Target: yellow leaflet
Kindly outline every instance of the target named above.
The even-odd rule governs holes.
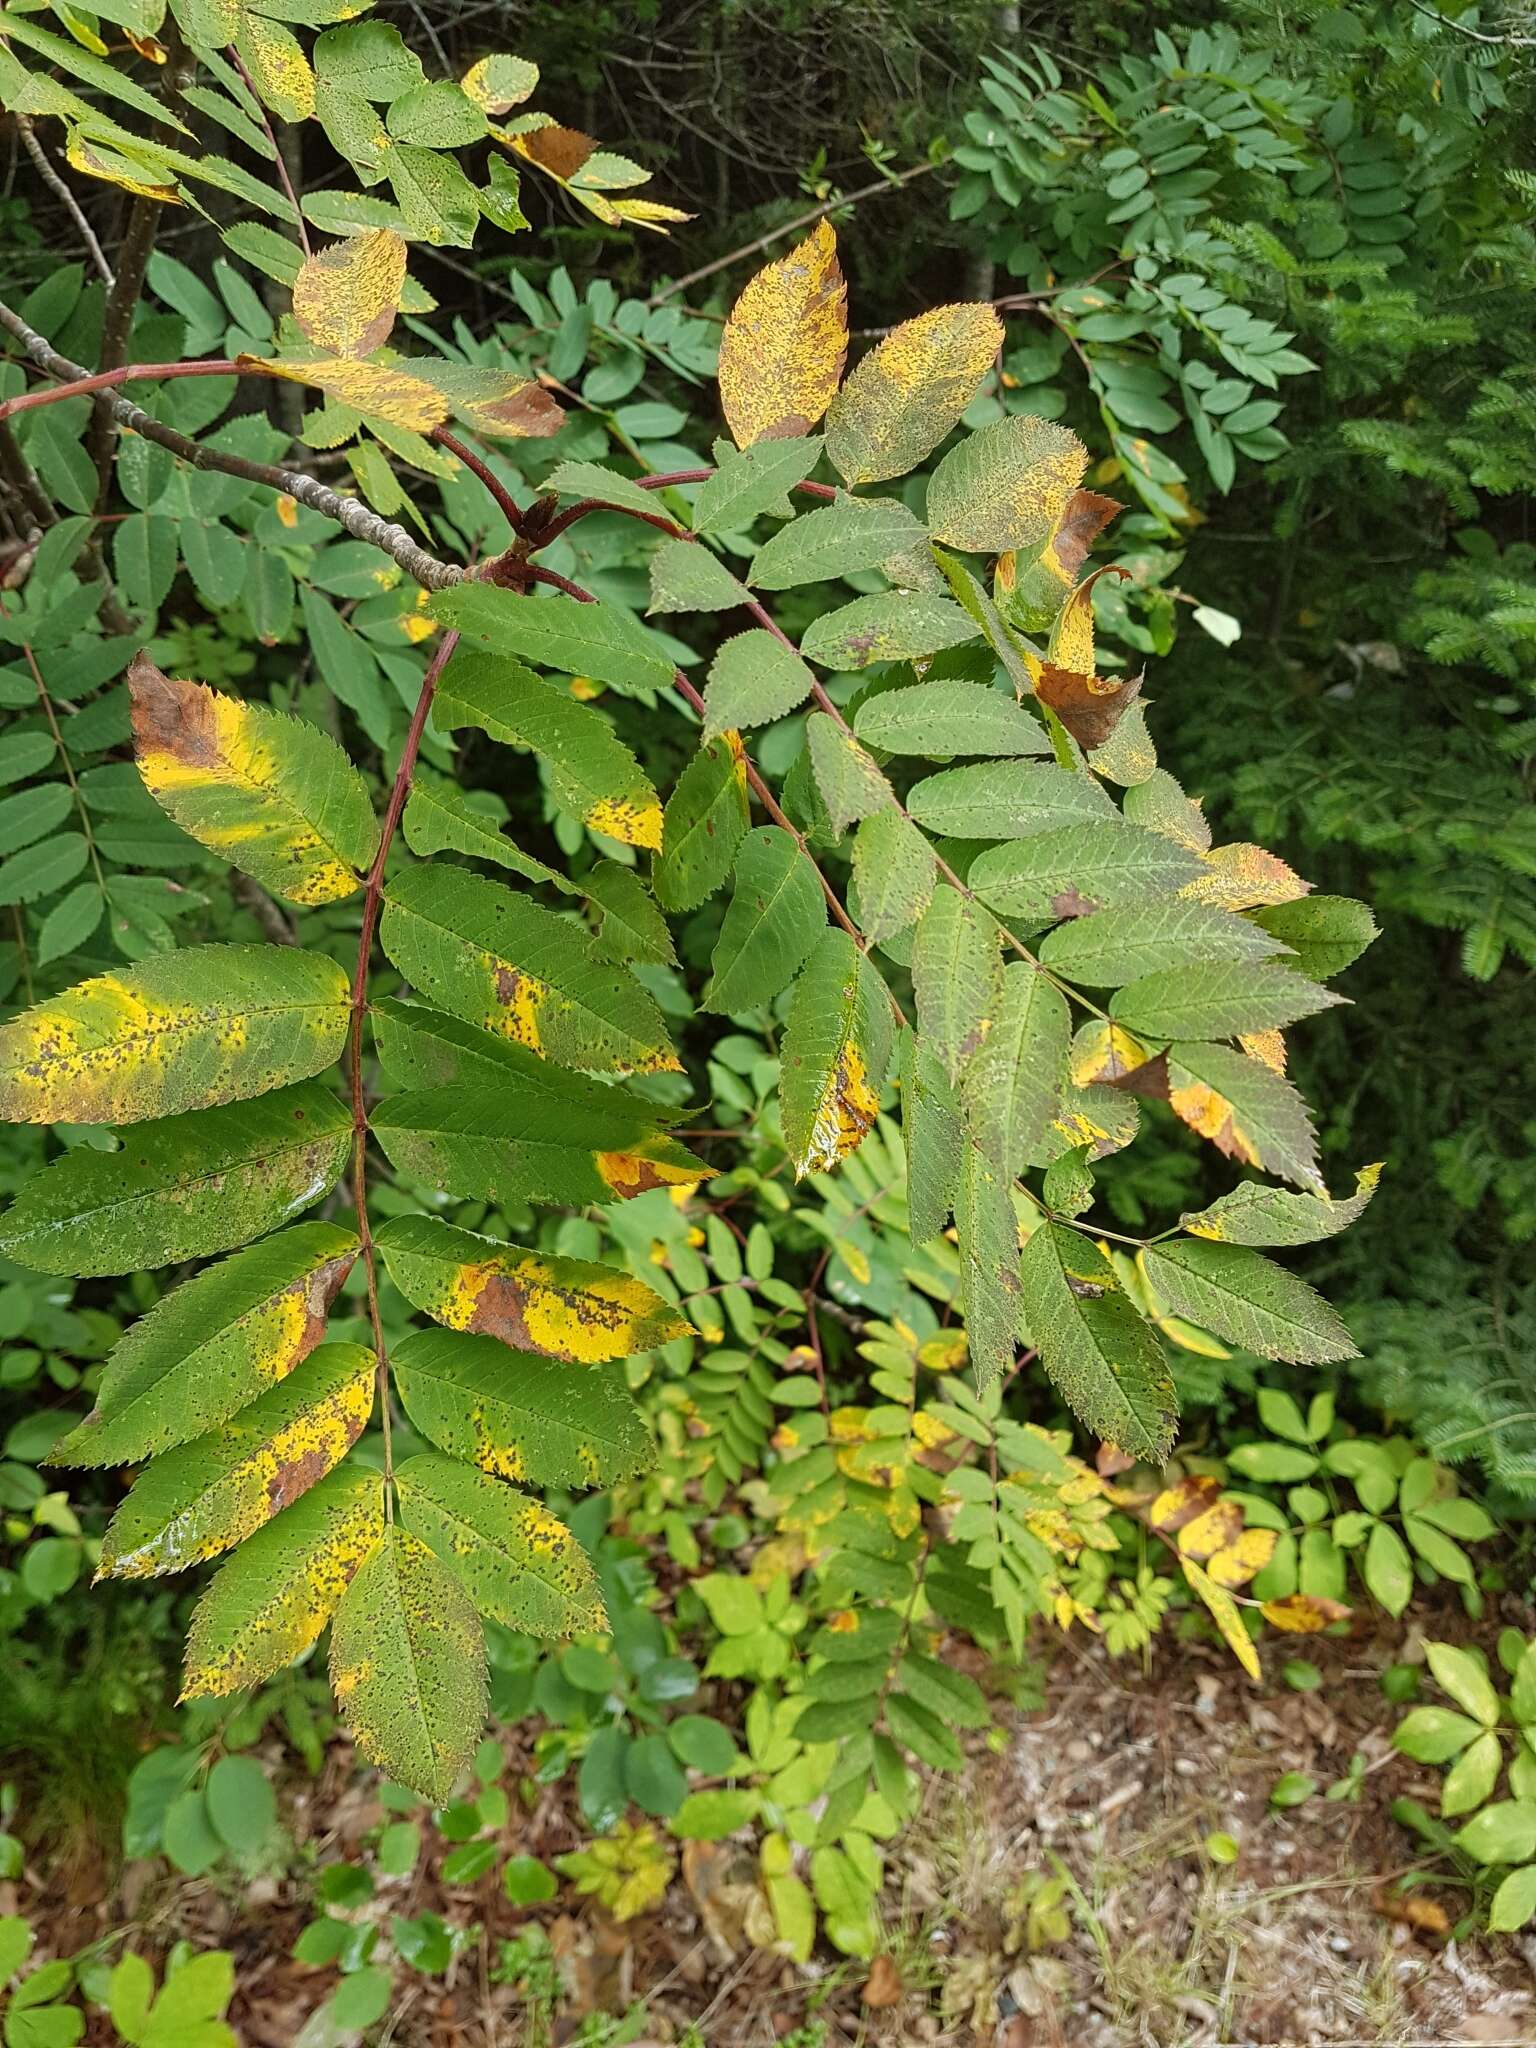
[[[1181,1555],[1203,1562],[1231,1544],[1243,1531],[1243,1513],[1239,1503],[1229,1498],[1219,1498],[1181,1527],[1178,1533],[1178,1545]]]
[[[812,1173],[830,1171],[858,1147],[878,1116],[879,1098],[868,1082],[866,1064],[851,1036],[839,1053],[817,1107],[804,1156],[796,1162],[797,1179]]]
[[[689,1334],[689,1325],[641,1282],[619,1271],[572,1260],[552,1260],[510,1249],[487,1260],[450,1269],[441,1285],[419,1304],[448,1328],[489,1334],[516,1348],[588,1365],[626,1357]]]
[[[1262,1164],[1258,1148],[1251,1137],[1238,1125],[1235,1108],[1227,1099],[1203,1082],[1191,1080],[1188,1084],[1171,1087],[1169,1100],[1174,1112],[1192,1129],[1215,1144],[1225,1156],[1256,1167]]]
[[[202,1596],[188,1632],[183,1698],[226,1695],[265,1680],[294,1661],[317,1640],[354,1575],[380,1541],[383,1532],[382,1483],[375,1474],[350,1471],[336,1473],[295,1506],[283,1522],[257,1534],[219,1573]]]
[[[1096,1019],[1083,1025],[1073,1037],[1070,1055],[1070,1076],[1076,1087],[1085,1088],[1096,1082],[1122,1077],[1144,1064],[1150,1056],[1148,1048],[1121,1025]]]
[[[401,370],[347,356],[304,362],[243,356],[237,359],[243,367],[257,367],[285,380],[314,385],[345,405],[399,427],[425,434],[447,419],[450,406],[432,385]]]
[[[287,122],[305,121],[315,112],[316,80],[309,61],[295,37],[284,27],[255,13],[249,6],[242,6],[235,43],[261,98]]]
[[[702,1179],[714,1177],[717,1170],[704,1167],[663,1134],[629,1152],[598,1152],[595,1156],[596,1168],[603,1181],[617,1193],[627,1198],[661,1187],[695,1187]]]
[[[902,475],[938,445],[972,400],[1005,337],[996,311],[984,304],[959,304],[936,308],[900,325],[861,360],[831,405],[827,424],[830,457],[850,486]]]
[[[1258,1032],[1240,1035],[1238,1042],[1241,1049],[1277,1073],[1283,1075],[1287,1065],[1287,1050],[1282,1030],[1271,1028]]]
[[[807,239],[781,259],[765,267],[747,285],[734,306],[722,334],[718,374],[723,413],[740,448],[763,439],[791,438],[806,434],[822,416],[837,389],[847,351],[846,288],[838,262],[835,233],[824,219]]]
[[[1084,676],[1092,676],[1094,672],[1095,648],[1091,579],[1076,590],[1064,605],[1052,632],[1049,649],[1049,659],[1054,665]]]
[[[1245,1585],[1271,1562],[1278,1540],[1277,1532],[1270,1529],[1244,1528],[1233,1541],[1216,1552],[1207,1560],[1206,1569],[1213,1580],[1220,1586],[1231,1588]]]
[[[388,230],[376,230],[335,244],[303,262],[293,287],[293,312],[298,325],[313,343],[342,357],[365,357],[381,346],[391,332],[406,276],[406,245],[402,237]]]
[[[1347,1605],[1327,1598],[1298,1592],[1280,1599],[1264,1602],[1261,1611],[1265,1619],[1276,1628],[1287,1633],[1317,1633],[1336,1623],[1350,1618],[1352,1611]]]
[[[66,145],[66,156],[70,166],[86,175],[109,182],[130,193],[169,204],[182,204],[177,186],[163,177],[156,177],[152,164],[138,162],[102,144],[87,141],[79,129],[70,128]]]
[[[585,815],[584,821],[590,829],[629,845],[660,852],[662,845],[663,812],[659,803],[643,805],[627,799],[605,798],[596,803]]]
[[[1220,1491],[1219,1481],[1208,1475],[1192,1475],[1181,1478],[1154,1498],[1149,1513],[1150,1526],[1159,1533],[1169,1534],[1180,1530],[1204,1514],[1218,1499]]]
[[[1258,1656],[1252,1640],[1243,1626],[1240,1613],[1230,1594],[1215,1582],[1192,1560],[1184,1560],[1185,1577],[1209,1610],[1223,1639],[1247,1675],[1256,1682],[1261,1678],[1261,1671]]]
[[[1233,843],[1201,854],[1209,871],[1180,890],[1182,897],[1236,912],[1294,901],[1310,892],[1312,886],[1276,855],[1253,843]]]

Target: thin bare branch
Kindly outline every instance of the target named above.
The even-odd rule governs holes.
[[[17,113],[14,119],[28,153],[39,175],[69,212],[98,272],[110,291],[115,285],[114,274],[98,240],[76,198],[37,138],[29,115]]]

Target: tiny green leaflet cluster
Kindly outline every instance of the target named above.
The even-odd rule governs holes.
[[[8,2048],[70,2048],[85,2036],[88,2013],[72,2000],[77,1997],[112,2030],[110,2038],[133,2048],[235,2048],[236,2037],[223,2018],[235,1986],[234,1957],[221,1949],[193,1955],[185,1943],[177,1943],[159,1986],[149,1962],[129,1951],[113,1965],[102,1960],[57,1958],[21,1975],[35,1942],[32,1927],[21,1916],[0,1916],[0,2036]]]

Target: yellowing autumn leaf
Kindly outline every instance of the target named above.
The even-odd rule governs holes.
[[[1202,854],[1208,872],[1183,888],[1184,897],[1236,912],[1293,901],[1309,893],[1312,887],[1276,855],[1253,843],[1233,843]]]
[[[1003,341],[1003,325],[989,304],[962,304],[936,308],[900,325],[863,358],[832,400],[827,412],[827,453],[849,486],[901,476],[912,469],[944,439],[975,395]]]
[[[303,262],[293,287],[293,312],[298,325],[313,343],[342,357],[365,357],[381,346],[391,332],[406,278],[406,245],[403,238],[389,230],[379,230],[334,244]]]
[[[1254,1644],[1243,1625],[1239,1609],[1229,1593],[1209,1577],[1197,1563],[1185,1560],[1184,1567],[1186,1579],[1207,1607],[1223,1639],[1247,1675],[1257,1683],[1261,1676],[1261,1668]]]
[[[762,440],[803,436],[821,419],[837,389],[847,351],[846,286],[838,263],[835,233],[824,219],[804,242],[756,274],[736,301],[722,334],[718,372],[722,409],[739,448]]]
[[[1265,1619],[1278,1630],[1291,1633],[1316,1633],[1351,1617],[1352,1611],[1347,1605],[1325,1597],[1297,1592],[1279,1599],[1264,1602],[1261,1611]]]
[[[537,86],[540,74],[538,66],[529,60],[506,54],[496,54],[481,59],[470,67],[460,81],[462,91],[489,116],[501,116],[526,100]]]
[[[1278,1540],[1277,1531],[1260,1528],[1243,1528],[1230,1542],[1211,1554],[1206,1563],[1206,1570],[1218,1585],[1229,1588],[1245,1585],[1271,1562]]]

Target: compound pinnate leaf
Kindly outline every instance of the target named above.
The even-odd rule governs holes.
[[[747,833],[736,853],[734,892],[713,951],[711,979],[700,999],[702,1008],[732,1015],[770,1002],[793,980],[825,926],[825,901],[815,869],[792,834],[772,825]]]
[[[1226,1340],[1261,1356],[1302,1364],[1321,1364],[1360,1355],[1345,1325],[1322,1297],[1293,1274],[1245,1246],[1199,1239],[1174,1239],[1141,1255],[1148,1281],[1165,1308]]]
[[[485,1716],[486,1674],[483,1633],[473,1605],[461,1582],[416,1535],[393,1524],[350,1581],[334,1617],[330,1656],[331,1683],[354,1741],[367,1760],[439,1807],[447,1803],[481,1736]]]
[[[959,443],[940,463],[930,479],[927,499],[929,528],[935,539],[968,552],[989,553],[1037,548],[1049,538],[1082,480],[1087,461],[1087,449],[1070,430],[1030,415],[1017,415],[982,428]]]
[[[705,733],[708,738],[732,729],[747,729],[779,719],[797,708],[815,687],[813,674],[792,648],[764,629],[752,628],[723,642],[712,661],[705,689]]]
[[[0,1116],[11,1122],[133,1123],[243,1099],[310,1076],[332,1065],[340,1053],[350,1016],[348,979],[343,969],[324,955],[271,946],[213,945],[174,952],[86,981],[0,1027]]]
[[[1103,910],[1061,925],[1042,942],[1039,955],[1045,964],[1069,980],[1092,986],[1122,986],[1154,972],[1168,972],[1223,960],[1256,961],[1273,957],[1272,942],[1248,920],[1201,904],[1178,901]]]
[[[409,1301],[449,1329],[493,1335],[511,1347],[588,1366],[646,1351],[690,1334],[689,1325],[650,1288],[624,1271],[586,1261],[527,1251],[419,1215],[393,1217],[376,1235],[392,1280]]]
[[[1160,1340],[1120,1288],[1108,1259],[1084,1236],[1059,1224],[1041,1223],[1025,1245],[1021,1261],[1022,1313],[1046,1370],[1061,1395],[1089,1430],[1131,1455],[1161,1465],[1172,1444],[1177,1413],[1175,1391]]]
[[[891,1021],[887,992],[878,974],[844,931],[830,930],[823,935],[796,984],[784,1041],[781,1088],[781,1111],[786,1141],[797,1178],[816,1172],[828,1172],[858,1146],[878,1115],[879,1096],[890,1054]]]
[[[827,454],[849,485],[879,481],[908,473],[944,439],[976,394],[1003,341],[1003,326],[995,311],[985,304],[958,304],[935,308],[900,325],[861,360],[827,410]]]
[[[943,771],[925,778],[912,789],[906,805],[912,816],[929,830],[949,837],[992,839],[1027,838],[1095,820],[1113,830],[1121,825],[1112,801],[1094,779],[1051,764],[1002,760]],[[959,708],[973,740],[985,729],[998,737],[1020,735],[1023,729],[1005,714],[1018,710],[997,692],[985,691],[1002,705],[1003,717],[967,698]],[[875,744],[888,744],[876,732],[898,730],[906,713],[895,705],[882,721],[877,715],[869,735]],[[891,694],[896,699],[915,697],[929,689],[950,693],[957,685],[939,684]],[[981,856],[995,868],[1007,867],[1004,852]],[[1176,871],[1185,876],[1198,872],[1198,863],[1186,858]],[[943,728],[945,738],[959,738],[962,722]],[[873,703],[860,709],[860,725],[873,710]]]
[[[756,274],[735,302],[722,333],[718,374],[722,409],[739,448],[755,442],[804,436],[820,419],[837,389],[847,351],[846,288],[837,257],[836,236],[824,219],[806,240]]]
[[[392,329],[406,278],[406,244],[398,234],[381,229],[336,243],[303,261],[293,287],[293,317],[310,341],[341,356],[367,356],[384,343]]]
[[[625,692],[643,694],[671,687],[675,667],[664,647],[647,628],[619,607],[596,601],[587,603],[563,594],[538,600],[482,582],[465,582],[435,593],[428,606],[434,617],[468,637],[485,643],[494,653],[534,661],[561,674],[606,683]]]
[[[338,900],[354,893],[377,848],[378,828],[362,778],[330,736],[294,717],[220,695],[198,682],[168,678],[141,654],[128,670],[135,750],[144,785],[165,811],[195,839],[288,901],[310,906]]]
[[[317,1640],[355,1573],[382,1540],[384,1529],[382,1482],[376,1473],[345,1465],[329,1473],[281,1514],[251,1535],[215,1575],[197,1605],[188,1631],[183,1697],[223,1696],[266,1681],[295,1660]]]
[[[178,1286],[130,1328],[109,1356],[91,1413],[51,1451],[52,1461],[62,1465],[101,1466],[138,1461],[213,1428],[289,1374],[322,1340],[330,1306],[350,1270],[360,1245],[356,1234],[325,1222],[303,1223],[246,1249]]]
[[[961,608],[949,599],[918,591],[893,591],[861,598],[816,620],[802,637],[802,651],[808,658],[837,671],[855,671],[879,662],[918,660],[976,638],[978,630]],[[928,750],[938,754],[949,750],[936,738]],[[883,704],[885,697],[870,701]]]
[[[624,1114],[621,1099],[596,1113],[521,1082],[521,1076],[498,1075],[494,1094],[486,1096],[455,1086],[412,1091],[377,1104],[369,1124],[393,1166],[404,1176],[463,1197],[500,1203],[533,1200],[579,1206],[631,1197],[654,1187],[691,1183],[712,1177],[714,1171],[648,1122]]]
[[[371,1352],[356,1344],[323,1344],[274,1387],[218,1429],[163,1453],[145,1468],[106,1529],[98,1576],[137,1579],[184,1569],[242,1541],[303,1494],[341,1461],[364,1427],[373,1406],[376,1362]]]
[[[499,742],[531,748],[547,766],[556,800],[593,830],[630,845],[657,850],[661,845],[662,811],[656,791],[635,758],[600,712],[575,700],[561,684],[540,677],[519,663],[461,648],[450,663],[434,703],[433,717],[441,729],[475,726]]]
[[[1224,962],[1157,971],[1118,990],[1109,1004],[1112,1017],[1137,1035],[1150,1040],[1221,1039],[1283,1027],[1344,1000],[1309,979],[1279,966]]]
[[[705,740],[683,771],[665,808],[661,851],[654,865],[652,883],[656,900],[674,913],[694,909],[723,883],[749,822],[745,757],[737,731],[729,730]]]
[[[529,1354],[514,1354],[498,1338],[433,1329],[417,1331],[395,1349],[390,1360],[402,1402],[414,1426],[437,1447],[493,1476],[542,1486],[587,1487],[611,1484],[642,1472],[654,1464],[655,1452],[646,1424],[617,1367],[592,1367],[574,1374],[565,1363]]]
[[[1306,1103],[1289,1079],[1254,1057],[1220,1044],[1187,1043],[1170,1047],[1168,1062],[1169,1100],[1175,1114],[1229,1157],[1278,1175],[1318,1194],[1323,1185],[1318,1169],[1316,1136]]]
[[[446,865],[430,863],[403,871],[387,886],[380,935],[387,956],[418,989],[452,1013],[507,1038],[561,1065],[614,1072],[678,1070],[679,1063],[652,997],[626,972],[605,959],[584,928],[515,894],[501,884]]]
[[[1181,1227],[1194,1236],[1218,1242],[1247,1245],[1289,1246],[1322,1241],[1344,1231],[1364,1212],[1374,1194],[1382,1169],[1380,1163],[1367,1166],[1356,1175],[1356,1194],[1342,1200],[1305,1192],[1298,1194],[1252,1182],[1243,1183],[1202,1211],[1182,1214]]]
[[[855,730],[867,743],[900,755],[1016,756],[1049,753],[1049,740],[1039,721],[1000,690],[989,685],[958,680],[936,680],[882,693],[863,702],[855,715]],[[1108,801],[1086,777],[1071,776],[1071,785],[1083,785],[1080,814],[1105,812]],[[990,775],[977,785],[996,793],[1010,789],[1017,779],[1011,775]],[[923,785],[932,801],[946,785],[942,777],[932,777]],[[943,601],[916,597],[912,602],[931,606]],[[999,807],[989,798],[993,815]],[[963,787],[951,781],[949,789]]]
[[[539,1502],[475,1468],[435,1453],[424,1453],[405,1462],[396,1473],[402,1521],[456,1573],[480,1612],[516,1630],[546,1638],[605,1631],[608,1619],[592,1563],[569,1528]]]
[[[33,1270],[90,1278],[138,1271],[225,1251],[264,1233],[319,1201],[338,1180],[351,1146],[351,1116],[339,1102],[316,1084],[301,1083],[251,1102],[191,1113],[134,1128],[115,1153],[77,1149],[33,1178],[0,1220],[0,1253]]]

